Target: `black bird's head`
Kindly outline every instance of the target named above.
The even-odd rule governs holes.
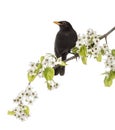
[[[69,22],[65,21],[54,21],[55,24],[59,25],[60,29],[63,30],[68,30],[72,29],[72,26]]]

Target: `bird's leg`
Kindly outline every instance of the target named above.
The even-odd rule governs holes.
[[[77,53],[73,55],[76,57],[76,62],[78,58],[80,58],[79,54]]]
[[[76,56],[76,61],[78,57],[79,59],[80,57],[78,53],[77,53],[73,55],[75,55]]]
[[[70,52],[69,53],[74,55],[76,57],[76,61],[78,57],[79,59],[80,57],[78,53],[74,53]]]

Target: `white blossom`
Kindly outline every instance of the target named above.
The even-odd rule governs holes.
[[[26,108],[27,107],[22,104],[19,104],[14,110],[15,115],[14,113],[14,115],[16,118],[21,120],[22,121],[23,121],[29,117],[29,115],[25,113]]]
[[[115,57],[111,54],[109,53],[107,56],[107,58],[105,62],[105,66],[111,70],[115,71]]]
[[[31,76],[35,76],[36,75],[35,70],[35,68],[32,68],[28,70],[28,74]]]
[[[109,48],[107,44],[102,44],[104,45],[100,48],[104,51],[104,54],[107,54],[109,52]]]

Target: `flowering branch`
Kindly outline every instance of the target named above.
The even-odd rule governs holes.
[[[87,59],[88,57],[92,57],[98,61],[98,62],[102,62],[102,57],[106,58],[104,60],[105,67],[108,69],[103,73],[105,76],[104,81],[104,85],[108,87],[109,87],[112,85],[113,81],[115,78],[115,49],[110,50],[107,44],[107,36],[115,30],[115,27],[112,28],[112,29],[103,35],[101,36],[96,34],[96,32],[91,29],[89,29],[85,35],[78,35],[78,40],[75,47],[71,49],[70,53],[74,54],[75,55],[63,61],[62,60],[61,58],[58,58],[54,55],[50,53],[48,53],[45,55],[40,57],[40,59],[35,63],[36,62],[31,62],[30,64],[30,68],[27,74],[28,82],[28,84],[25,90],[21,91],[13,101],[15,102],[13,103],[17,103],[17,105],[13,110],[9,111],[8,110],[8,115],[12,115],[21,120],[22,121],[29,117],[30,115],[30,110],[29,105],[30,105],[36,100],[38,96],[36,90],[35,92],[31,86],[31,83],[37,78],[35,77],[44,78],[48,89],[51,90],[58,87],[58,83],[55,82],[53,78],[54,78],[55,74],[55,68],[59,66],[66,66],[66,62],[67,62],[74,59],[78,57],[81,59],[83,64],[87,64]],[[106,44],[99,45],[100,41],[100,39],[101,41],[104,37],[106,41]]]
[[[106,42],[107,45],[107,36],[111,34],[115,29],[115,27],[113,27],[113,28],[108,31],[108,32],[98,38],[101,40],[104,38],[105,38]],[[78,58],[78,55],[75,55],[63,61],[66,62],[67,62],[71,60],[76,59],[77,56]]]

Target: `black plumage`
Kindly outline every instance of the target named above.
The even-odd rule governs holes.
[[[67,54],[71,52],[70,51],[76,44],[77,38],[77,34],[70,23],[66,21],[58,21],[60,22],[55,21],[54,23],[58,25],[59,25],[60,29],[56,36],[54,49],[55,53],[55,54],[57,58],[62,57],[63,62],[65,59],[66,61]],[[64,75],[65,71],[65,67],[63,66],[57,66],[59,67],[55,68],[55,75],[60,74],[60,75]]]

